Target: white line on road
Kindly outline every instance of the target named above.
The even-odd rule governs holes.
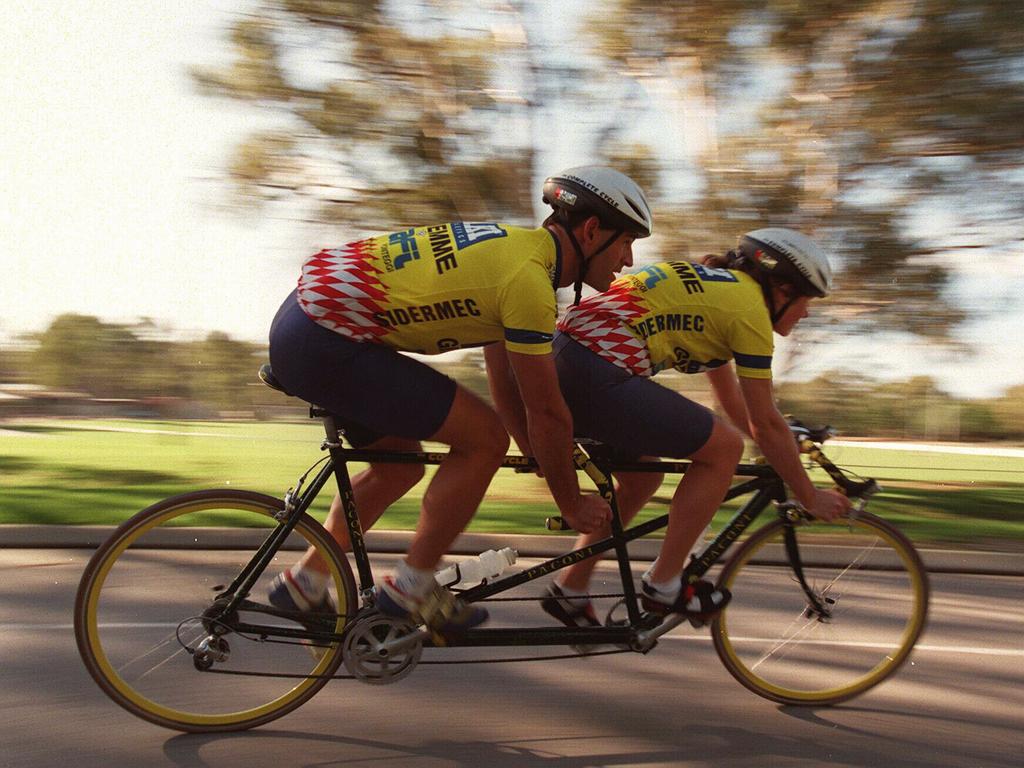
[[[962,653],[980,655],[1024,657],[1024,649],[1010,649],[975,647],[948,645],[919,644],[914,647],[914,652]],[[814,640],[806,639],[792,642],[804,645],[833,645],[846,647],[888,649],[893,647],[893,643],[879,643],[862,641]],[[779,638],[739,637],[730,637],[732,643],[755,643],[766,644],[779,642]],[[711,637],[701,636],[669,635],[662,638],[669,640],[711,642]]]
[[[1007,657],[1024,657],[1024,649],[991,648],[949,645],[919,644],[914,647],[915,652],[955,653]],[[0,632],[7,631],[69,631],[74,629],[73,624],[48,624],[15,623],[11,624],[0,624]],[[826,640],[801,640],[800,644],[813,645],[841,645],[845,647],[872,648],[884,649],[893,647],[891,643],[849,642]],[[159,623],[116,623],[99,625],[101,629],[168,629],[179,625],[171,623],[161,622]],[[709,643],[711,638],[706,636],[667,635],[660,640],[666,640]],[[733,643],[775,643],[777,639],[750,637],[731,637]]]

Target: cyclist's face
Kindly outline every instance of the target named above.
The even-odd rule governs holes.
[[[585,277],[587,284],[599,291],[607,290],[616,274],[625,268],[633,265],[633,259],[632,246],[635,239],[634,235],[630,233],[623,233],[616,238],[606,249],[592,258],[589,263]],[[596,249],[612,235],[612,230],[598,229],[594,240]]]
[[[806,296],[800,296],[790,304],[786,310],[773,326],[774,332],[783,337],[788,336],[800,321],[809,315],[809,305],[812,297]],[[776,296],[777,306],[781,306],[792,299],[780,290]]]

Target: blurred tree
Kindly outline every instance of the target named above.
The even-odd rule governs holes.
[[[55,388],[82,392],[98,397],[128,398],[163,397],[191,398],[226,409],[250,407],[253,393],[244,386],[255,381],[255,372],[261,359],[258,345],[233,340],[224,333],[214,332],[201,342],[172,342],[167,329],[156,329],[152,323],[145,320],[134,325],[107,324],[92,316],[66,314],[55,318],[47,329],[36,337],[36,347],[30,354],[30,367],[34,381]]]
[[[285,112],[289,127],[273,132],[263,130],[241,141],[227,169],[237,188],[248,201],[303,200],[302,215],[316,221],[372,231],[446,219],[532,218],[533,148],[519,114],[521,102],[496,86],[496,68],[522,50],[521,35],[482,23],[461,4],[443,3],[398,6],[381,2],[325,2],[317,0],[268,0],[253,15],[239,18],[230,33],[235,62],[224,70],[194,70],[195,81],[207,91]]]
[[[169,327],[159,325],[150,318],[143,318],[136,323],[124,326],[131,336],[119,353],[121,360],[120,366],[131,373],[123,388],[124,395],[138,398],[153,397],[183,397],[187,395],[187,385],[181,378],[173,340],[173,332]]]
[[[200,341],[174,341],[172,329],[159,328],[146,320],[131,326],[102,323],[96,317],[68,314],[55,318],[47,330],[36,336],[34,349],[0,349],[0,373],[61,389],[79,391],[98,397],[132,398],[169,397],[209,406],[213,411],[255,412],[259,415],[306,419],[305,405],[257,383],[255,371],[266,356],[262,346],[236,340],[216,331]],[[1016,440],[1024,439],[1024,385],[1009,389],[1004,396],[984,401],[961,401],[940,390],[932,379],[924,377],[892,382],[867,381],[859,371],[829,371],[810,381],[783,381],[777,388],[781,408],[809,424],[834,424],[844,435],[901,437],[915,439],[993,439]],[[480,349],[469,349],[450,356],[446,371],[485,399],[490,398]],[[663,384],[686,393],[688,397],[711,404],[705,377],[665,372]]]
[[[261,348],[255,344],[234,340],[222,332],[212,332],[203,341],[182,345],[178,348],[178,356],[187,375],[188,388],[192,399],[212,405],[221,410],[244,410],[250,407],[264,388],[247,386],[256,382],[256,371],[265,357],[259,354]]]
[[[794,226],[818,235],[839,253],[841,290],[829,304],[831,319],[854,331],[883,325],[942,340],[965,315],[948,289],[952,288],[948,257],[1022,242],[1014,222],[1024,209],[1020,169],[1024,161],[1024,76],[1024,5],[1000,0],[865,0],[814,2],[795,0],[660,3],[653,0],[621,0],[618,11],[605,13],[591,25],[599,50],[609,60],[653,80],[674,69],[683,71],[679,91],[690,96],[707,92],[721,134],[703,147],[696,164],[704,184],[693,204],[669,213],[656,206],[656,217],[692,241],[692,251],[718,250],[742,231],[767,223]],[[703,103],[689,97],[691,112]]]
[[[174,364],[171,343],[150,337],[154,326],[148,320],[132,325],[105,323],[92,316],[65,314],[54,319],[46,330],[35,337],[37,344],[30,357],[30,365],[35,381],[51,387],[83,392],[98,397],[130,398],[157,395],[172,396],[180,393],[181,388],[173,374]]]
[[[929,377],[916,377],[905,381],[877,382],[863,379],[853,371],[830,371],[810,381],[781,383],[778,388],[780,408],[811,425],[832,424],[841,430],[841,434],[860,436],[888,436],[912,439],[950,439],[954,440],[1019,439],[1024,436],[1024,386],[1010,389],[1003,397],[986,400],[960,400],[939,389]]]
[[[51,387],[88,393],[98,397],[124,397],[131,391],[134,371],[131,359],[135,337],[127,326],[103,323],[97,317],[74,314],[64,314],[54,319],[48,328],[37,336],[38,345],[32,356],[32,369],[37,382]]]
[[[984,440],[1010,433],[1010,429],[1004,429],[997,419],[990,403],[968,401],[962,404],[960,423],[960,439],[967,440]],[[1024,429],[1016,429],[1017,435],[1024,434]]]
[[[18,346],[6,346],[0,347],[0,382],[9,383],[23,383],[29,380],[32,361],[32,352],[25,348],[25,343],[19,343]]]
[[[439,0],[399,3],[311,0],[266,0],[231,28],[232,65],[194,71],[195,81],[210,94],[233,97],[282,116],[282,129],[258,132],[240,142],[227,170],[247,201],[298,203],[305,219],[369,231],[452,218],[532,219],[536,180],[552,146],[588,161],[612,160],[643,180],[653,194],[658,257],[696,256],[730,247],[738,233],[765,224],[794,226],[817,236],[837,254],[840,290],[821,314],[830,331],[860,332],[886,327],[944,341],[966,313],[957,303],[951,257],[1021,242],[1014,223],[1023,210],[1024,119],[1024,6],[1004,0],[763,0],[681,0],[578,4],[587,35],[554,35],[544,28],[550,9],[536,3]]]
[[[1018,439],[1024,438],[1024,384],[1007,390],[1004,396],[991,402],[991,408],[1003,437]]]

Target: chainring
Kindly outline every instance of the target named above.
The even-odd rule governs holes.
[[[379,614],[373,614],[357,620],[347,629],[343,646],[343,657],[346,668],[359,681],[370,684],[381,685],[395,683],[410,674],[420,660],[423,647],[423,633],[408,620],[394,618]]]

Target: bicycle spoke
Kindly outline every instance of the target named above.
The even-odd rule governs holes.
[[[801,635],[809,632],[816,620],[805,620],[802,626],[790,635],[790,629],[800,621],[806,614],[806,608],[804,608],[792,622],[789,626],[782,630],[780,639],[757,661],[750,666],[751,670],[756,670],[761,664],[771,659],[782,658],[785,654],[778,653],[798,640],[799,640]]]
[[[851,526],[825,528],[839,537],[835,544],[825,556],[816,556],[813,565],[803,564],[802,574],[808,590],[829,608],[828,617],[820,617],[809,598],[787,566],[752,566],[748,563],[769,547],[782,552],[782,524],[773,524],[752,537],[722,575],[734,597],[713,630],[716,649],[728,669],[743,685],[773,700],[788,703],[837,702],[868,689],[892,673],[905,658],[922,628],[927,604],[927,581],[919,560],[907,543],[871,516]],[[866,542],[863,534],[873,534]]]
[[[144,679],[149,675],[167,664],[180,655],[187,653],[186,649],[183,647],[179,647],[178,650],[173,653],[135,678],[136,681],[140,681]]]
[[[296,642],[258,642],[233,632],[236,619],[211,610],[215,596],[236,579],[275,524],[272,517],[280,502],[253,503],[244,491],[186,495],[140,513],[139,520],[126,525],[122,544],[99,551],[87,569],[76,605],[76,633],[86,665],[115,701],[136,714],[159,723],[187,730],[224,730],[272,719],[303,702],[328,680],[341,661],[339,644],[324,644],[316,655],[309,644]],[[258,601],[266,598],[273,578],[311,544],[324,549],[328,534],[322,531],[318,540],[304,522],[250,588],[254,604],[243,603],[242,610],[254,609],[264,620],[260,631],[273,638],[275,628],[304,629],[298,622],[258,610]],[[338,619],[330,631],[339,632],[354,599],[351,577],[341,555],[325,549],[325,558],[336,570],[330,590],[339,607]],[[224,536],[232,542],[249,535],[253,549],[194,549],[197,540],[207,545],[209,525],[235,529]],[[267,672],[268,676],[204,674],[208,670]],[[205,618],[204,610],[221,619]],[[167,541],[181,543],[168,548]]]
[[[174,632],[153,646],[148,650],[144,651],[134,658],[130,659],[117,668],[118,673],[122,674],[126,672],[135,664],[170,645],[174,646],[176,650],[171,655],[166,657],[141,675],[133,679],[141,679],[147,675],[151,671],[161,666],[177,655],[185,650],[182,646],[177,628]],[[204,632],[194,637],[193,642],[203,637]]]

